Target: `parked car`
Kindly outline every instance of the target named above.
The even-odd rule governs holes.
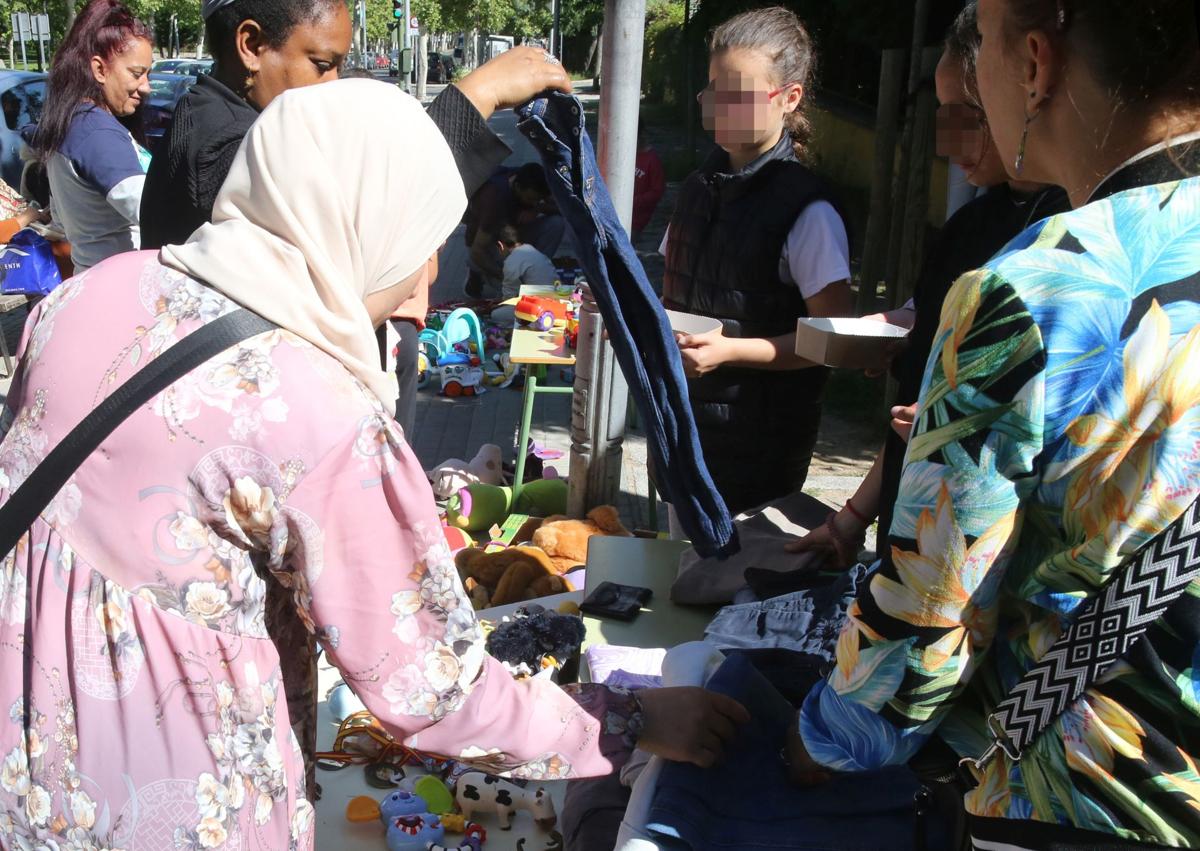
[[[24,164],[21,158],[21,149],[24,144],[20,135],[21,128],[40,120],[46,93],[47,75],[42,73],[0,70],[0,105],[3,111],[4,121],[0,128],[0,177],[14,188],[19,188]]]
[[[175,58],[173,59],[162,59],[153,63],[151,67],[151,73],[168,74],[196,77],[210,74],[214,63],[212,59],[195,59]]]
[[[441,84],[449,82],[449,77],[441,55],[437,53],[431,52],[428,55],[427,78],[426,83]]]
[[[151,91],[150,95],[143,107],[143,124],[148,148],[152,154],[156,152],[171,121],[178,101],[189,91],[196,81],[196,76],[185,76],[172,73],[151,72],[149,76]]]

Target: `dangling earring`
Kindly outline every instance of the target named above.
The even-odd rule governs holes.
[[[1026,154],[1029,133],[1031,124],[1040,114],[1040,109],[1031,115],[1026,109],[1025,114],[1025,121],[1022,136],[1019,145],[1015,165],[1014,176],[1020,176],[1022,172]],[[1031,99],[1036,98],[1036,92],[1029,95]]]

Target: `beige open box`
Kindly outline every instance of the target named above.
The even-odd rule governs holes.
[[[673,332],[680,334],[685,334],[694,336],[720,330],[724,327],[719,319],[666,309],[664,309]]]
[[[902,327],[868,319],[844,317],[829,318],[800,318],[797,323],[795,354],[810,361],[832,367],[852,369],[881,369],[886,367],[889,354],[897,341],[905,337],[909,332]]]

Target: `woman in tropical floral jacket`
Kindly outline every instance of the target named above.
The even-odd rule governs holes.
[[[1029,227],[981,270],[965,275],[950,292],[925,376],[895,512],[881,565],[852,609],[831,677],[809,696],[801,712],[802,774],[870,769],[906,761],[936,732],[962,756],[978,757],[988,745],[987,715],[1130,556],[1180,516],[1200,494],[1200,176],[1200,114],[1193,88],[1199,66],[1194,3],[1173,1],[1068,3],[1052,0],[979,0],[979,82],[988,121],[1004,158],[1022,178],[1063,186],[1076,209]],[[1125,842],[1200,848],[1200,586],[1195,586],[1015,763],[1000,755],[965,799],[977,848],[1126,847]]]

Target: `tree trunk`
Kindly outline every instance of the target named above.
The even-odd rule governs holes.
[[[417,78],[416,87],[416,96],[419,100],[425,98],[427,94],[428,58],[429,37],[423,30],[417,40],[417,54],[415,58],[415,65]]]
[[[196,59],[200,59],[203,58],[205,42],[205,30],[202,24],[200,30],[196,50]]]
[[[75,0],[64,0],[66,13],[66,31],[69,32],[73,25],[76,17],[76,5]]]
[[[584,72],[594,77],[598,75],[600,50],[599,50],[602,26],[596,26],[592,41],[584,67]]]
[[[603,24],[600,24],[597,29],[597,48],[595,56],[595,67],[593,75],[594,88],[598,90],[602,84],[603,64],[602,60],[603,56],[603,50],[599,46],[603,38]]]

